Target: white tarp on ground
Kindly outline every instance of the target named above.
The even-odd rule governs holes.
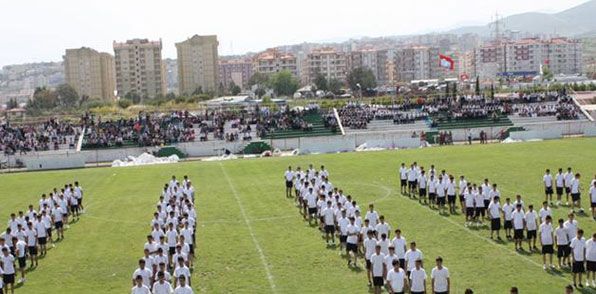
[[[144,153],[137,157],[133,156],[128,156],[125,161],[117,160],[113,160],[111,167],[119,167],[136,166],[147,165],[160,164],[175,163],[180,160],[178,156],[174,154],[168,157],[156,157],[148,153]]]
[[[367,143],[363,143],[355,148],[356,153],[357,152],[370,151],[379,151],[386,150],[386,148],[374,147],[370,147],[370,149],[367,145]]]
[[[232,154],[228,155],[223,155],[219,156],[209,157],[202,159],[202,161],[218,161],[229,160],[233,160],[238,158],[236,155]]]

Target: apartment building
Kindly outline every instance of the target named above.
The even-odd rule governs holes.
[[[162,44],[161,40],[157,41],[151,41],[147,39],[132,39],[125,42],[113,42],[116,77],[116,87],[118,96],[123,97],[129,94],[139,95],[142,103],[144,99],[166,95],[166,84],[165,71],[161,56]]]
[[[219,59],[219,80],[222,85],[227,89],[232,82],[237,85],[244,89],[248,89],[248,82],[250,78],[253,74],[253,62],[249,59],[235,59],[223,60]]]
[[[363,67],[372,71],[378,84],[381,85],[392,85],[395,81],[395,62],[394,58],[396,50],[394,49],[364,49],[362,50],[352,51],[349,55],[349,71],[358,67]]]
[[[176,43],[178,68],[178,78],[179,94],[188,95],[194,92],[199,88],[204,92],[213,92],[217,91],[219,84],[218,42],[216,35],[211,35],[205,36],[195,35],[182,42]]]
[[[400,48],[395,51],[394,59],[395,75],[395,79],[400,82],[409,82],[413,80],[420,80],[437,79],[443,77],[445,71],[439,67],[439,50],[437,47],[419,46],[407,46],[409,47]]]
[[[80,96],[87,96],[92,99],[110,100],[114,99],[114,92],[116,88],[115,82],[114,57],[108,53],[99,52],[90,48],[83,47],[75,49],[66,49],[65,54],[63,57],[64,62],[65,82],[74,88]]]
[[[288,71],[298,78],[298,65],[296,56],[294,54],[282,52],[274,48],[270,48],[265,51],[258,54],[254,57],[253,71],[266,74],[271,74],[283,71]]]
[[[313,82],[318,74],[324,75],[328,81],[332,79],[336,79],[340,81],[345,81],[348,74],[348,58],[345,52],[336,50],[335,48],[329,47],[322,47],[324,48],[313,49],[307,56],[307,60],[306,64],[307,68],[309,82]]]

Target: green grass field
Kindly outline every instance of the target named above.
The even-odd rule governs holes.
[[[570,272],[548,273],[542,271],[540,254],[523,255],[515,252],[512,243],[499,244],[488,239],[489,230],[470,230],[464,227],[464,216],[440,216],[437,212],[400,195],[397,180],[397,168],[400,163],[416,161],[427,168],[431,164],[456,176],[463,174],[470,180],[477,182],[486,177],[498,184],[503,196],[523,195],[526,204],[538,205],[543,201],[542,176],[545,168],[572,167],[583,175],[583,205],[588,204],[586,196],[589,182],[596,172],[596,139],[569,139],[529,143],[440,147],[412,150],[335,154],[213,162],[193,162],[155,166],[119,168],[100,168],[0,175],[1,191],[0,221],[6,222],[10,213],[37,202],[40,194],[55,186],[77,179],[84,187],[87,213],[65,233],[66,238],[43,259],[37,269],[29,273],[26,284],[17,289],[15,293],[127,293],[131,286],[130,278],[142,251],[154,207],[164,183],[173,175],[189,175],[197,191],[198,225],[197,229],[198,255],[193,276],[195,292],[211,293],[368,293],[366,272],[348,268],[337,250],[327,249],[318,231],[303,221],[292,201],[284,197],[283,173],[288,165],[305,167],[310,163],[329,168],[331,182],[356,198],[362,208],[372,201],[394,229],[400,227],[408,241],[416,240],[425,256],[428,274],[436,256],[441,255],[451,272],[453,293],[461,293],[470,286],[477,293],[506,293],[512,285],[518,286],[522,293],[560,293],[571,278]],[[589,237],[596,229],[596,223],[588,217],[579,217],[578,221]],[[566,207],[553,210],[555,218],[563,217],[567,211]]]

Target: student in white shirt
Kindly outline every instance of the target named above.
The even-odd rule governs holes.
[[[449,206],[449,210],[451,214],[455,214],[456,212],[456,186],[453,175],[449,175],[449,179],[447,183],[446,189],[448,206]]]
[[[548,205],[548,201],[544,201],[542,206],[539,212],[540,221],[542,224],[545,220],[547,215],[552,217],[552,213],[551,209]]]
[[[470,188],[469,187],[468,183],[465,179],[464,175],[462,175],[460,176],[459,185],[459,200],[462,214],[466,214],[465,195],[465,191]]]
[[[570,241],[576,236],[577,230],[579,226],[578,222],[575,218],[575,214],[571,211],[568,215],[568,220],[564,222],[564,226],[567,231],[568,237]]]
[[[163,271],[159,271],[157,274],[158,281],[154,283],[152,288],[153,292],[152,294],[171,294],[173,291],[171,284],[165,279],[165,274]]]
[[[400,169],[399,167],[400,185],[401,193],[402,195],[406,195],[407,193],[407,184],[408,174],[408,170],[405,165],[405,163],[402,163]]]
[[[559,168],[557,173],[555,177],[555,181],[557,200],[557,206],[559,206],[563,203],[561,202],[564,188],[564,175],[562,171],[562,168]]]
[[[181,280],[183,276],[185,280],[186,281],[187,281],[190,286],[191,284],[191,274],[189,269],[186,265],[183,258],[182,257],[178,257],[176,267],[174,271],[174,286],[181,284]]]
[[[286,197],[291,199],[292,195],[293,181],[294,177],[294,173],[292,170],[291,166],[288,166],[288,170],[285,172],[284,176],[286,187]]]
[[[425,206],[427,203],[427,198],[426,200],[427,192],[427,179],[425,175],[425,171],[423,170],[422,170],[417,180],[418,187],[419,201],[420,204],[424,203]]]
[[[595,221],[596,219],[596,180],[593,180],[591,185],[589,191],[591,206],[592,216]]]
[[[372,270],[371,269],[373,279],[374,293],[376,294],[380,294],[381,290],[384,285],[384,280],[387,271],[385,261],[385,255],[381,251],[381,245],[376,244],[375,248],[375,252],[370,257],[371,266]]]
[[[438,181],[434,174],[431,174],[427,183],[428,189],[429,207],[434,210],[436,202],[437,189]]]
[[[413,197],[415,198],[417,183],[418,173],[414,164],[413,163],[407,173],[408,177],[408,195],[411,199]]]
[[[558,222],[558,226],[555,230],[555,242],[557,246],[557,256],[559,269],[563,269],[563,263],[570,267],[571,264],[569,259],[570,257],[570,249],[569,245],[570,241],[567,230],[564,226],[564,220],[559,218]]]
[[[571,188],[570,186],[571,191],[572,203],[571,208],[574,212],[575,207],[577,207],[578,208],[580,213],[583,212],[583,208],[581,206],[581,195],[580,178],[580,174],[576,173],[574,178],[571,181]]]
[[[139,262],[139,268],[137,268],[134,272],[132,276],[132,282],[133,286],[137,284],[138,275],[139,276],[141,276],[142,280],[142,284],[148,287],[152,286],[152,280],[153,274],[151,270],[145,267],[145,260],[143,259],[139,259],[138,264]]]
[[[374,234],[370,229],[367,233],[367,238],[365,239],[363,244],[365,249],[365,255],[367,274],[369,285],[370,286],[372,286],[372,273],[371,262],[370,257],[374,254],[377,244],[378,240],[374,238]]]
[[[365,216],[365,219],[369,220],[369,223],[372,228],[375,229],[377,224],[379,221],[379,217],[378,213],[374,210],[374,204],[369,204],[369,212],[368,210]]]
[[[573,278],[574,286],[578,287],[577,286],[577,281],[579,281],[579,288],[583,287],[582,282],[582,275],[585,271],[584,263],[585,261],[585,257],[586,241],[583,237],[583,229],[578,229],[576,237],[572,239],[570,246],[572,250],[572,254],[571,254],[573,262],[572,267]]]
[[[545,201],[550,202],[552,205],[553,185],[553,178],[551,174],[550,173],[550,169],[546,169],[545,175],[543,176],[543,180],[545,195]]]
[[[410,285],[410,294],[421,294],[426,293],[426,273],[422,266],[422,261],[419,259],[415,261],[415,265],[409,273]]]
[[[423,255],[421,251],[416,248],[416,242],[412,241],[411,243],[410,241],[410,249],[405,253],[404,257],[406,265],[406,270],[408,274],[409,276],[409,274],[415,266],[417,260],[421,261],[421,265],[422,265]]]
[[[392,269],[388,271],[386,281],[387,279],[387,286],[389,294],[405,293],[405,289],[408,289],[409,287],[408,279],[404,270],[400,266],[399,260],[392,260]]]
[[[402,269],[406,270],[405,254],[407,250],[407,245],[406,247],[407,242],[405,238],[401,235],[401,230],[396,228],[395,232],[395,236],[392,240],[392,245],[394,246],[396,254],[397,255],[399,260],[399,264]]]
[[[549,263],[551,268],[555,268],[552,262],[552,257],[554,252],[553,243],[554,243],[553,236],[552,218],[550,215],[546,215],[544,222],[540,226],[540,241],[542,249],[543,261],[543,269],[546,270],[546,262],[547,254],[549,257]]]
[[[433,268],[431,272],[431,285],[432,293],[439,294],[446,294],[450,292],[450,277],[448,268],[447,268],[442,265],[443,260],[440,256],[436,258],[436,267]]]
[[[0,262],[2,266],[3,275],[2,278],[6,291],[5,293],[8,293],[8,289],[11,289],[11,293],[14,293],[15,273],[15,260],[14,256],[10,254],[8,248],[4,247],[1,254],[0,258]]]
[[[137,275],[133,280],[135,283],[131,290],[131,294],[151,294],[149,287],[144,284],[143,283],[143,278],[141,275]]]
[[[538,217],[537,213],[533,210],[533,205],[528,205],[529,209],[525,216],[525,224],[527,232],[527,236],[529,250],[532,250],[537,251],[538,249],[536,245],[537,235],[537,221]]]
[[[566,205],[569,205],[569,196],[571,192],[571,184],[574,178],[574,176],[571,167],[569,167],[568,166],[567,171],[564,175],[564,180],[566,199]]]
[[[588,279],[587,285],[590,286],[590,273],[592,277],[591,281],[592,285],[596,287],[596,233],[594,233],[590,239],[586,241],[586,259],[587,281]]]
[[[358,240],[360,229],[355,223],[355,217],[351,216],[349,219],[350,223],[347,227],[346,251],[348,255],[348,266],[350,266],[353,262],[355,266],[357,266]],[[352,262],[352,256],[354,260]]]
[[[499,234],[501,226],[501,218],[500,220],[501,213],[501,209],[499,201],[499,196],[495,196],[492,200],[488,207],[488,214],[491,220],[491,239],[493,239],[493,234],[496,230],[497,240],[501,240],[500,234]]]
[[[192,289],[189,285],[186,284],[186,280],[184,276],[179,277],[179,281],[180,285],[176,287],[175,291],[174,289],[174,294],[192,294],[194,293]]]
[[[510,198],[506,198],[506,202],[503,206],[502,208],[504,220],[504,226],[507,238],[510,239],[512,238],[511,231],[513,227],[512,220],[512,214],[515,209],[515,206],[511,203]]]
[[[379,218],[379,223],[376,225],[375,230],[377,234],[379,237],[383,234],[385,234],[389,240],[390,237],[391,227],[389,223],[385,222],[385,219],[383,215],[382,214]]]
[[[327,207],[323,208],[323,209],[321,213],[323,218],[326,241],[327,245],[329,245],[330,238],[331,236],[332,244],[335,244],[335,211],[332,207],[332,201],[328,200],[330,201],[327,201]]]
[[[524,237],[523,230],[524,232],[525,222],[525,215],[523,211],[522,209],[521,211],[521,204],[516,204],[516,208],[512,213],[512,219],[514,234],[513,238],[515,243],[515,250],[523,250],[522,243]]]

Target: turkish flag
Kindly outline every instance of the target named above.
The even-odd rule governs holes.
[[[439,64],[441,68],[442,67],[450,70],[454,70],[454,60],[450,57],[445,55],[439,54],[440,62]]]

